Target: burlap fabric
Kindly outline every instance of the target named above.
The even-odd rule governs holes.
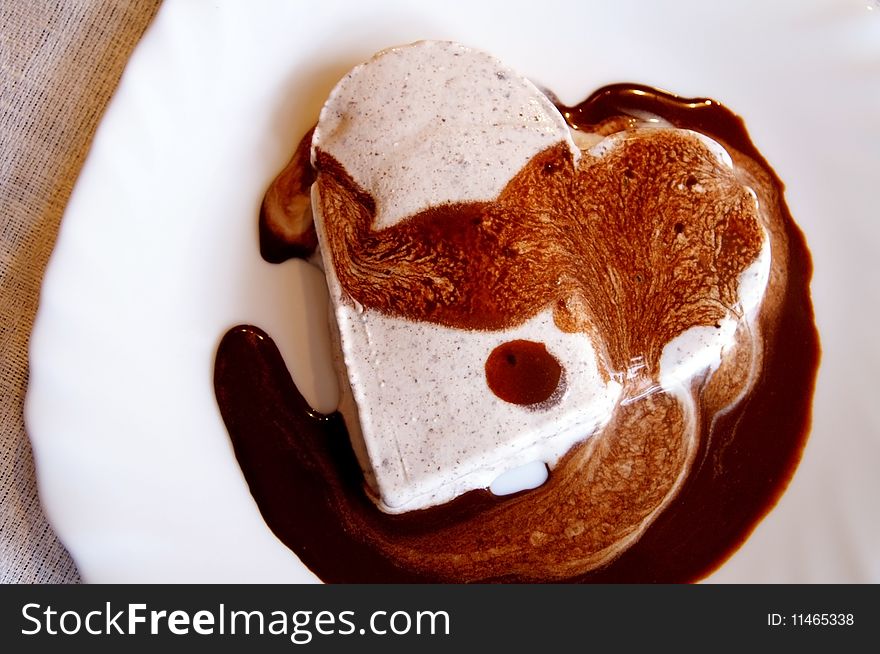
[[[42,2],[0,1],[0,221],[0,469],[0,582],[72,582],[80,580],[76,567],[44,518],[37,495],[32,455],[23,420],[23,407],[28,375],[27,351],[45,266],[53,247],[60,219],[96,128],[134,46],[158,9],[159,0],[46,0]]]

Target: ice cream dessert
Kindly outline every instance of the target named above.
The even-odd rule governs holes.
[[[753,192],[737,178],[730,157],[719,144],[695,133],[645,122],[606,137],[581,135],[583,155],[562,115],[534,85],[487,54],[450,42],[423,42],[382,52],[345,76],[326,101],[312,139],[312,162],[318,172],[312,202],[345,363],[359,414],[348,421],[360,427],[369,460],[365,461],[385,510],[396,512],[443,503],[466,491],[488,486],[500,474],[536,460],[552,466],[574,445],[608,423],[618,401],[661,387],[668,392],[720,360],[721,350],[733,343],[741,275],[747,280],[741,314],[754,314],[766,284],[769,256],[759,257],[764,237]],[[512,351],[491,366],[493,350],[518,341],[540,344],[557,382],[529,402],[500,396],[492,387],[507,380],[534,389],[544,365],[522,374],[525,356]],[[639,334],[626,318],[609,330],[600,322],[609,313],[636,310],[635,299],[643,299],[639,323],[654,303],[661,313]],[[663,158],[645,171],[644,157]],[[607,261],[609,248],[618,248],[615,261]],[[612,206],[609,195],[630,206]]]
[[[488,487],[501,473],[535,461],[556,462],[573,444],[607,422],[620,393],[620,383],[602,378],[591,341],[555,327],[551,306],[529,306],[529,299],[507,297],[517,290],[532,294],[531,280],[521,277],[512,262],[517,247],[529,247],[511,216],[489,214],[490,204],[533,159],[549,148],[561,148],[575,161],[580,155],[563,118],[542,92],[489,55],[452,43],[424,42],[383,52],[345,77],[324,105],[312,141],[312,160],[318,172],[312,202],[344,359],[342,370],[356,399],[357,415],[347,416],[350,432],[361,432],[368,456],[362,461],[384,510],[397,513],[445,502],[469,490]],[[515,341],[539,342],[549,362],[565,361],[545,395],[523,403],[498,398],[487,384],[486,362],[494,349]],[[488,242],[501,236],[506,243]]]
[[[326,580],[422,580],[452,581],[598,579],[613,569],[644,578],[628,560],[644,561],[640,548],[661,548],[682,520],[702,534],[704,517],[728,501],[723,489],[742,482],[741,461],[725,467],[732,439],[780,449],[755,466],[790,471],[803,442],[816,348],[808,300],[809,259],[782,201],[778,181],[754,149],[737,119],[712,101],[689,102],[643,88],[611,87],[576,107],[560,107],[528,81],[486,53],[452,43],[422,42],[381,52],[349,73],[330,94],[315,128],[267,194],[262,219],[265,251],[307,253],[319,244],[340,352],[339,371],[350,393],[342,408],[351,447],[316,434],[341,428],[340,417],[320,424],[297,416],[303,404],[259,334],[234,329],[221,345],[216,374],[218,397],[243,470],[270,526]],[[778,473],[739,510],[724,513],[732,527],[726,535],[708,533],[691,577],[728,553],[785,485]],[[797,398],[775,408],[767,385],[795,370],[780,365],[780,326],[789,321],[803,337],[803,375],[790,386]],[[531,463],[549,467],[549,480],[535,490],[503,498],[483,490],[510,471]],[[283,447],[258,441],[240,409],[248,404],[281,407],[266,428]],[[786,436],[771,445],[758,432],[768,411],[787,416]],[[285,526],[293,516],[325,525],[334,535],[320,540]],[[651,578],[689,578],[660,555]],[[261,394],[233,379],[233,368],[252,369]],[[335,567],[319,552],[333,550],[350,561]],[[315,499],[308,509],[302,501],[282,505],[279,496]]]

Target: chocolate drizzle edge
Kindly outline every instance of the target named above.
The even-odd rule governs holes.
[[[737,351],[713,377],[698,381],[692,410],[671,395],[659,394],[619,409],[609,429],[574,448],[556,468],[545,486],[505,499],[477,490],[441,507],[395,516],[380,513],[363,491],[363,481],[340,415],[315,416],[297,392],[271,339],[256,328],[241,326],[227,333],[218,349],[215,367],[215,392],[243,473],[269,527],[324,581],[693,581],[707,575],[737,548],[780,496],[798,462],[807,433],[819,351],[809,295],[811,264],[807,248],[782,199],[782,184],[751,143],[741,120],[713,100],[686,100],[639,85],[615,85],[599,90],[578,106],[559,108],[574,127],[585,128],[619,116],[648,111],[678,126],[700,131],[725,144],[764,193],[762,200],[774,216],[772,289],[775,305],[760,317],[758,342],[741,331]],[[721,411],[739,391],[745,395],[731,411]],[[760,372],[752,379],[745,372],[758,360]],[[609,520],[594,520],[598,510]],[[691,420],[696,429],[683,428]]]

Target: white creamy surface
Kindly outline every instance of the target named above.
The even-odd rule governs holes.
[[[346,75],[333,90],[321,112],[312,147],[329,153],[343,165],[355,182],[376,199],[376,228],[383,228],[428,207],[455,201],[485,201],[494,199],[512,177],[537,153],[556,143],[567,142],[575,157],[579,156],[564,119],[549,100],[532,83],[490,55],[452,42],[426,41],[382,51]]]
[[[496,332],[471,332],[420,323],[340,306],[337,311],[348,371],[359,410],[361,427],[384,506],[390,512],[410,510],[447,501],[471,489],[488,487],[502,472],[538,460],[553,464],[576,442],[585,438],[609,420],[621,388],[614,382],[603,384],[589,340],[584,334],[564,334],[553,323],[549,309],[518,328]],[[557,357],[564,369],[566,390],[559,403],[542,410],[507,403],[493,394],[486,382],[484,363],[494,348],[516,338],[544,343],[550,353]]]

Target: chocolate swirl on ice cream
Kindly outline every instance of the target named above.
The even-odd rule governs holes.
[[[721,163],[699,138],[683,130],[648,128],[622,133],[620,145],[600,157],[585,153],[577,166],[564,143],[537,154],[507,185],[494,202],[444,204],[426,209],[392,226],[374,230],[375,203],[332,157],[318,150],[316,165],[328,243],[338,279],[350,297],[365,307],[412,320],[434,322],[461,329],[498,330],[521,324],[546,307],[553,307],[555,324],[565,332],[584,332],[605,348],[605,374],[627,370],[633,358],[642,356],[647,375],[658,376],[661,351],[668,342],[694,325],[714,326],[735,308],[740,274],[758,257],[764,237],[755,199],[733,169]]]
[[[315,416],[301,399],[269,337],[253,327],[231,329],[219,347],[215,372],[216,394],[243,472],[270,528],[321,578],[330,581],[684,581],[699,578],[725,559],[773,504],[796,465],[805,436],[818,350],[809,299],[810,257],[781,197],[781,184],[752,145],[740,120],[715,102],[683,100],[642,86],[620,85],[601,90],[577,107],[535,105],[541,127],[528,142],[533,152],[490,180],[488,192],[479,181],[459,182],[464,200],[417,201],[448,185],[405,162],[393,177],[422,191],[388,202],[388,169],[358,160],[345,165],[320,123],[314,141],[308,136],[267,196],[261,220],[262,252],[305,254],[320,237],[331,289],[338,291],[343,342],[353,343],[347,315],[429,326],[444,338],[500,336],[479,371],[485,394],[471,401],[476,415],[492,401],[551,423],[587,380],[601,389],[592,400],[604,418],[576,416],[583,429],[555,460],[546,485],[502,499],[484,490],[457,491],[438,505],[433,489],[419,510],[379,511],[384,487],[365,483],[361,468],[385,481],[388,496],[429,487],[436,480],[400,481],[380,462],[355,458],[341,416]],[[498,361],[517,364],[509,344],[531,343],[511,335],[534,326],[581,344],[596,377],[580,377],[574,361],[558,358],[537,342],[527,349],[551,375],[540,394],[499,399]],[[314,172],[307,164],[308,144],[312,144],[316,182],[311,199],[319,219],[317,232],[301,218]],[[477,58],[499,88],[521,81]]]

